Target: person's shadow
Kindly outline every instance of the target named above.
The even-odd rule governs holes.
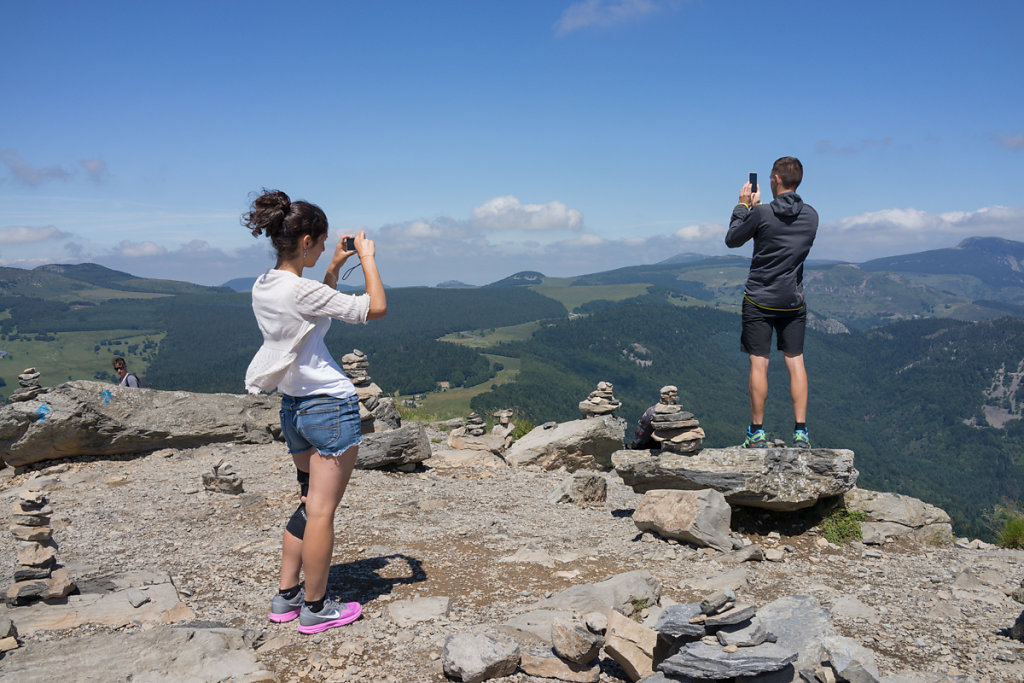
[[[428,577],[419,559],[398,553],[389,555],[373,557],[346,563],[333,565],[329,571],[327,592],[341,602],[355,601],[363,603],[369,602],[385,594],[390,594],[394,586],[425,581]],[[408,575],[388,578],[379,576],[378,572],[391,564],[392,560],[404,561],[408,568]]]

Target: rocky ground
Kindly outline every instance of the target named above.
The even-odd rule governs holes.
[[[547,500],[568,474],[531,468],[421,468],[413,472],[357,471],[337,517],[335,559],[329,589],[340,598],[365,604],[361,621],[314,636],[300,636],[293,623],[276,625],[266,620],[270,599],[276,590],[281,530],[298,501],[293,467],[281,444],[157,451],[147,456],[67,460],[17,474],[0,469],[0,515],[8,516],[17,491],[29,484],[44,488],[51,502],[58,558],[79,582],[113,573],[143,571],[167,573],[195,617],[187,623],[247,629],[254,640],[260,665],[283,681],[443,681],[440,655],[446,636],[482,624],[498,624],[568,586],[601,581],[624,571],[645,568],[661,580],[663,595],[679,603],[701,598],[701,579],[739,570],[738,599],[760,605],[793,593],[814,596],[832,610],[837,630],[875,651],[881,674],[927,670],[991,681],[1024,681],[1024,644],[1003,636],[1023,607],[1006,596],[1024,580],[1024,553],[890,544],[880,547],[821,545],[812,521],[800,515],[735,515],[733,529],[759,546],[787,549],[782,562],[721,563],[721,554],[639,534],[630,516],[641,497],[609,473],[607,503],[585,508]],[[0,662],[0,680],[6,665],[32,655],[59,659],[64,642],[87,633],[138,633],[154,627],[146,622],[117,627],[88,626],[35,632]],[[388,605],[423,596],[448,596],[452,605],[448,616],[401,627],[391,618]],[[244,481],[244,494],[233,495],[205,492],[200,475],[226,456]],[[0,588],[11,583],[16,551],[13,542],[0,545]],[[602,681],[627,680],[614,662],[603,660]],[[503,681],[542,681],[518,673]]]

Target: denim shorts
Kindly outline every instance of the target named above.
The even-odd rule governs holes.
[[[317,396],[295,397],[283,395],[280,414],[282,432],[290,454],[304,453],[314,446],[323,456],[335,456],[343,453],[352,446],[361,443],[361,434],[358,397],[338,398],[327,396]]]

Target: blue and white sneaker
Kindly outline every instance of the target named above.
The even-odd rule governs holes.
[[[800,448],[810,448],[809,436],[806,429],[803,429],[794,431],[792,439],[793,441],[793,447]]]
[[[768,448],[769,446],[766,433],[762,428],[751,432],[749,427],[748,427],[745,440],[743,444],[743,448]]]

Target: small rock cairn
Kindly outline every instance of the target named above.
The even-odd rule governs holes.
[[[212,472],[206,472],[202,473],[202,479],[205,489],[212,492],[217,492],[236,495],[243,493],[243,481],[235,471],[232,463],[226,462],[223,458],[212,468]]]
[[[709,595],[699,603],[676,605],[664,608],[653,628],[663,635],[691,641],[681,647],[676,654],[660,663],[659,669],[670,676],[688,677],[692,680],[720,679],[756,675],[780,670],[797,659],[798,652],[774,644],[776,639],[757,618],[755,605],[736,602],[734,592],[727,590]]]
[[[466,436],[479,437],[484,436],[486,432],[486,427],[484,418],[476,412],[472,412],[466,419],[464,432]]]
[[[30,400],[43,391],[39,381],[40,373],[36,368],[32,367],[24,370],[18,377],[18,381],[20,389],[12,394],[8,400],[11,402],[17,402]]]
[[[663,451],[686,455],[695,455],[700,451],[705,433],[692,413],[685,411],[678,404],[678,389],[671,384],[661,388],[661,401],[656,405],[651,424],[654,430],[651,438],[660,443]]]
[[[597,384],[596,390],[591,392],[588,397],[579,403],[579,409],[583,417],[588,419],[611,414],[621,406],[621,402],[615,399],[613,395],[613,386],[611,382],[602,381]]]
[[[38,599],[62,598],[74,591],[76,586],[65,568],[54,569],[56,562],[56,546],[53,541],[50,523],[52,509],[46,496],[40,490],[28,489],[20,491],[19,498],[12,508],[12,522],[9,528],[18,543],[17,564],[14,574],[14,582],[6,592],[6,602],[10,605],[22,604]]]

